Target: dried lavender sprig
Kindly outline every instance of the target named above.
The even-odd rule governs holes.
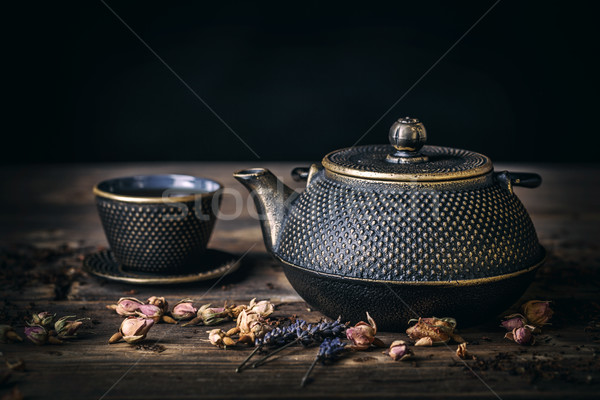
[[[262,358],[255,363],[254,363],[252,367],[255,368],[263,364],[270,358],[279,352],[295,344],[300,343],[304,346],[310,345],[313,341],[313,339],[309,331],[310,330],[304,330],[300,328],[296,328],[296,339],[273,351]],[[312,328],[310,324],[307,329]]]
[[[303,320],[298,320],[286,328],[287,333],[284,340],[288,342],[265,356],[252,365],[253,369],[261,365],[274,355],[283,350],[297,343],[301,343],[302,345],[307,346],[313,342],[312,334],[310,332],[313,328],[312,324],[308,324]]]
[[[295,339],[272,352],[268,354],[253,364],[253,369],[265,363],[270,358],[279,352],[297,343],[301,343],[303,346],[307,346],[315,342],[319,343],[324,341],[327,338],[343,337],[346,329],[346,325],[341,323],[339,318],[335,321],[323,321],[315,325],[308,324],[303,320],[297,320],[296,324],[289,325],[288,330],[295,333],[296,337]]]
[[[346,343],[341,342],[340,338],[329,339],[331,338],[325,338],[321,344],[317,355],[309,368],[302,379],[300,387],[304,387],[309,377],[317,362],[320,361],[324,363],[327,361],[334,361],[345,349]]]
[[[284,345],[292,341],[297,337],[296,332],[296,328],[307,325],[305,320],[298,320],[294,323],[286,327],[277,327],[266,333],[263,338],[257,338],[255,341],[255,348],[247,358],[236,368],[236,372],[240,372],[250,359],[265,346],[270,347],[276,347]]]
[[[336,338],[334,337],[344,338],[347,324],[341,323],[341,318],[336,319],[338,320],[332,321],[323,321],[317,324],[317,329],[313,335],[316,341],[321,342],[326,338]]]

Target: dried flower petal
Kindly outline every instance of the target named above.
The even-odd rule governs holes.
[[[427,337],[427,336],[419,339],[415,342],[415,346],[425,346],[430,347],[428,346],[433,346],[433,341],[431,337]]]
[[[357,323],[354,327],[348,328],[346,330],[346,337],[354,344],[348,348],[355,350],[364,350],[368,349],[375,340],[375,336],[377,332],[377,327],[375,322],[369,314],[368,312],[366,313],[367,317],[368,323],[361,321]]]
[[[43,327],[39,325],[33,325],[24,328],[24,332],[27,338],[32,342],[37,345],[41,345],[45,344],[48,340],[48,334],[47,330]]]
[[[467,349],[467,343],[463,343],[459,344],[456,352],[457,356],[462,359],[475,359],[475,356],[469,353]]]
[[[527,322],[524,316],[520,314],[511,314],[513,315],[504,316],[505,320],[501,322],[501,326],[505,328],[507,330],[512,331],[513,329],[523,327]]]
[[[197,310],[193,305],[193,300],[189,299],[183,299],[176,304],[171,313],[172,317],[178,320],[185,320],[193,318],[196,316]]]
[[[15,329],[8,325],[0,325],[0,343],[20,342],[24,340],[15,332]]]
[[[397,360],[403,361],[408,359],[412,357],[413,355],[412,351],[408,348],[408,344],[402,340],[397,340],[391,343],[388,354],[394,361],[399,361]]]
[[[522,305],[522,310],[526,318],[529,323],[535,326],[540,327],[548,323],[554,312],[550,307],[550,301],[531,300]]]
[[[154,324],[154,320],[145,318],[139,317],[130,316],[123,321],[120,328],[120,332],[123,336],[123,340],[131,344],[136,343],[144,339],[150,329]]]

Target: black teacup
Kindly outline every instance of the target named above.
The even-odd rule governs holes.
[[[205,251],[215,222],[221,198],[222,185],[215,181],[209,179],[183,175],[148,175],[112,179],[101,182],[94,189],[97,206],[106,237],[116,260],[122,264],[124,268],[136,271],[167,274],[192,270],[200,255]]]

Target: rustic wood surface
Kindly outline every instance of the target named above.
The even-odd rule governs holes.
[[[459,330],[478,359],[462,362],[454,353],[456,346],[415,349],[416,358],[410,362],[394,362],[379,350],[351,353],[332,366],[316,366],[311,384],[300,390],[299,381],[313,359],[317,349],[292,348],[262,367],[235,374],[235,366],[251,351],[245,347],[223,351],[207,343],[206,327],[184,327],[159,323],[150,332],[144,346],[133,346],[123,343],[108,346],[107,341],[120,325],[120,318],[104,306],[127,294],[143,299],[153,295],[163,295],[172,303],[189,296],[199,304],[244,303],[252,298],[269,299],[278,305],[275,316],[297,315],[310,321],[318,321],[322,315],[309,309],[284,278],[281,268],[266,254],[257,220],[252,219],[246,207],[239,217],[219,220],[209,246],[241,255],[249,250],[240,269],[221,280],[171,287],[145,287],[109,282],[81,273],[81,256],[106,245],[91,192],[94,182],[123,175],[172,172],[212,177],[247,197],[245,190],[231,178],[231,172],[254,163],[164,163],[160,164],[58,165],[4,167],[0,169],[1,318],[22,333],[24,318],[30,311],[46,311],[92,318],[76,340],[60,345],[35,346],[31,343],[0,344],[0,371],[5,372],[5,361],[24,360],[25,371],[12,371],[0,390],[0,396],[21,393],[27,398],[127,399],[206,398],[314,398],[331,397],[354,398],[424,397],[429,398],[597,398],[600,380],[600,250],[599,167],[579,165],[496,165],[496,169],[538,172],[545,178],[542,186],[534,190],[517,188],[517,193],[530,212],[541,241],[551,255],[520,302],[535,298],[553,300],[556,312],[552,325],[544,329],[535,346],[523,347],[504,339],[495,316],[475,327]],[[290,169],[302,163],[279,163],[266,165],[293,187],[302,188],[288,177]],[[227,196],[221,211],[230,216],[236,211],[233,196]],[[408,339],[404,333],[382,332],[379,336],[387,343],[395,339]]]

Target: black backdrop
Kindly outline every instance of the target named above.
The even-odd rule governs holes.
[[[192,88],[216,111],[262,160],[317,160],[333,149],[353,145],[492,5],[494,1],[280,2],[258,5],[247,2],[160,2],[107,0],[108,5]],[[5,81],[4,163],[188,160],[257,160],[256,156],[141,43],[101,1],[15,3],[5,9],[3,21]],[[595,161],[597,150],[586,142],[595,135],[595,80],[598,28],[590,2],[521,2],[504,0],[494,8],[361,140],[360,144],[387,142],[387,129],[396,118],[407,115],[420,117],[428,129],[430,143],[466,148],[486,153],[494,160],[523,161]]]

